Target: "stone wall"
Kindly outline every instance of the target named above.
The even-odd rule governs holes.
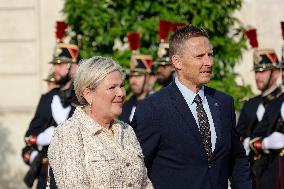
[[[21,188],[25,188],[22,182],[23,176],[27,169],[21,158],[21,149],[24,145],[23,138],[25,132],[33,115],[40,96],[46,89],[46,84],[41,80],[46,77],[50,67],[47,62],[51,60],[53,50],[55,43],[55,21],[63,18],[59,11],[63,7],[64,0],[0,0],[0,23],[1,27],[0,34],[0,87],[1,91],[0,96],[0,170],[0,189]]]

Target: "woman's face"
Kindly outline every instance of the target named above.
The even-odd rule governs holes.
[[[97,86],[95,90],[92,91],[92,113],[103,118],[109,119],[113,119],[119,116],[122,112],[122,108],[125,95],[126,94],[124,86],[124,81],[123,81],[121,73],[118,71],[114,71],[107,75],[103,81]]]

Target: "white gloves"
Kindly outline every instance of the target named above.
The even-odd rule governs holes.
[[[37,136],[37,145],[41,146],[45,146],[50,144],[50,143],[54,130],[54,128],[56,127],[52,126],[50,127],[49,127]]]
[[[272,134],[267,137],[263,139],[262,144],[262,148],[265,149],[280,149],[284,147],[284,134],[276,131],[272,133]]]
[[[67,119],[71,109],[71,106],[69,106],[65,108],[63,106],[61,103],[60,99],[58,95],[54,95],[53,98],[51,105],[52,115],[56,123],[59,124],[61,123]]]
[[[35,150],[33,151],[32,152],[30,156],[29,163],[31,164],[35,158],[38,154],[39,152]]]
[[[249,146],[250,138],[251,137],[248,137],[244,139],[243,144],[244,148],[246,152],[246,155],[249,155],[250,149],[250,144]]]
[[[284,119],[284,103],[283,101],[281,108],[281,113],[280,111],[281,115],[283,121]]]
[[[265,112],[265,108],[264,108],[263,104],[259,104],[258,108],[256,113],[258,121],[260,122],[262,119]]]

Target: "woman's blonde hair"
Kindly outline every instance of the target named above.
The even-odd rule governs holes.
[[[86,105],[87,103],[84,97],[83,96],[83,89],[87,88],[94,89],[103,81],[106,76],[112,72],[117,71],[119,71],[124,79],[125,75],[121,66],[112,59],[112,58],[108,57],[94,56],[94,57],[84,60],[80,61],[78,70],[77,71],[74,78],[74,88],[78,101],[81,105]]]

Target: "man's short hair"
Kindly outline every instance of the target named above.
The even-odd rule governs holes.
[[[184,42],[193,37],[198,37],[202,36],[208,38],[209,38],[209,36],[205,30],[203,28],[191,25],[187,25],[177,30],[171,37],[169,43],[169,56],[171,61],[171,57],[175,54],[181,53],[183,49],[184,45]]]

